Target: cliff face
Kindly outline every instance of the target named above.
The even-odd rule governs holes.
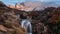
[[[16,13],[9,11],[11,12],[5,12],[0,15],[1,16],[0,19],[0,33],[2,30],[3,34],[5,31],[5,34],[15,34],[13,33],[18,34],[25,34],[25,32],[23,28],[22,29],[19,23],[19,16],[15,15],[14,14]]]
[[[16,14],[13,10],[13,9],[7,7],[7,6],[0,2],[0,34],[26,34],[24,29],[20,26],[19,21],[19,16],[17,15]]]

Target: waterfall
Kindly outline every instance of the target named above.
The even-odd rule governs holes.
[[[31,21],[27,19],[23,19],[25,20],[22,20],[21,24],[22,28],[24,28],[27,34],[32,34],[32,28]]]

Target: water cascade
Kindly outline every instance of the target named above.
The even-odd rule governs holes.
[[[27,34],[32,34],[32,28],[31,21],[26,19],[24,20],[22,20],[21,24],[22,28],[24,28]]]

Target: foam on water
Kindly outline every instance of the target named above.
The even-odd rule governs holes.
[[[32,34],[32,28],[31,21],[26,19],[22,20],[21,24],[22,28],[24,28],[27,34]]]

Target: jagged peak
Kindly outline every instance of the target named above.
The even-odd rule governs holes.
[[[6,7],[6,6],[1,0],[0,3],[0,7]]]

